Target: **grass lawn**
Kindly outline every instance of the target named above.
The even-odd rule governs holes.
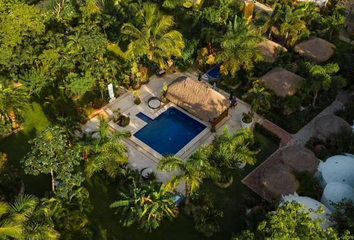
[[[181,212],[178,218],[171,222],[167,220],[156,230],[151,233],[145,233],[141,230],[137,230],[135,226],[129,228],[123,227],[119,221],[119,216],[114,214],[115,209],[110,209],[109,205],[117,199],[116,184],[107,185],[98,173],[95,176],[87,180],[82,184],[90,191],[90,199],[94,207],[93,213],[90,220],[90,227],[94,233],[94,239],[120,240],[141,239],[148,239],[191,240],[204,239],[203,236],[195,231],[193,220]],[[247,187],[241,183],[242,178],[250,172],[276,150],[278,146],[260,134],[255,133],[255,137],[261,144],[262,151],[257,155],[257,162],[256,166],[247,166],[241,174],[235,173],[234,182],[229,188],[223,189],[216,186],[210,181],[205,184],[215,195],[215,208],[224,212],[224,217],[220,219],[220,233],[214,235],[211,239],[230,239],[232,232],[238,232],[244,228],[244,214],[246,199],[253,198],[260,200],[260,197],[253,192]],[[46,117],[41,106],[34,101],[28,108],[25,117],[26,120],[24,130],[1,141],[0,144],[0,151],[8,154],[9,163],[17,167],[26,187],[26,193],[42,197],[46,191],[50,191],[50,178],[46,175],[33,176],[24,174],[20,161],[30,148],[28,141],[33,138],[41,131],[51,123]]]

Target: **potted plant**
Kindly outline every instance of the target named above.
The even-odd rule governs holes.
[[[254,113],[253,112],[249,112],[247,113],[243,113],[242,116],[243,116],[241,120],[241,127],[244,128],[248,128],[246,127],[250,128],[252,126]]]
[[[133,96],[135,100],[134,101],[135,104],[138,105],[141,103],[141,99],[140,98],[141,92],[138,90],[137,90],[133,92]]]

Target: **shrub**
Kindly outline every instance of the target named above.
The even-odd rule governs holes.
[[[245,123],[251,123],[252,121],[252,119],[254,115],[254,113],[250,112],[246,113],[243,113],[242,116],[243,116],[242,121]]]
[[[281,138],[276,134],[267,129],[260,124],[258,123],[256,123],[255,126],[255,130],[261,134],[265,136],[271,140],[278,144],[280,144],[281,140]]]
[[[308,196],[317,200],[320,200],[320,198],[322,194],[322,189],[314,175],[314,174],[308,171],[298,172],[300,171],[292,171],[292,173],[296,178],[299,181],[300,185],[299,189],[297,191],[298,194],[304,196]]]
[[[134,102],[137,106],[138,105],[141,103],[141,100],[138,96],[137,98],[135,98]]]
[[[93,108],[98,109],[102,107],[103,103],[102,99],[100,98],[95,98],[93,102]]]

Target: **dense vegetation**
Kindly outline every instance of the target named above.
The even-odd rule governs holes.
[[[251,116],[256,111],[293,134],[334,100],[338,91],[354,84],[353,47],[338,40],[339,29],[344,26],[344,11],[334,0],[321,10],[311,3],[303,2],[296,4],[289,0],[265,2],[273,4],[273,14],[260,11],[255,13],[251,22],[243,17],[244,4],[230,0],[49,0],[41,2],[36,0],[0,0],[0,137],[5,138],[0,141],[0,239],[113,239],[121,237],[127,233],[109,235],[106,230],[114,232],[110,218],[118,220],[125,227],[142,229],[153,234],[156,228],[170,229],[168,224],[176,224],[181,231],[175,237],[182,236],[184,228],[194,221],[195,230],[209,238],[224,230],[222,237],[230,239],[233,231],[245,230],[241,222],[231,226],[235,214],[245,217],[245,212],[226,205],[209,192],[235,195],[215,186],[228,187],[239,183],[243,173],[239,168],[242,163],[258,164],[272,154],[278,145],[266,140],[259,141],[265,137],[242,129],[231,134],[226,127],[209,145],[201,146],[185,161],[174,156],[164,156],[157,166],[158,170],[171,172],[171,178],[163,185],[153,173],[147,181],[141,182],[139,172],[128,168],[128,154],[122,139],[131,136],[129,132],[110,132],[107,121],[101,117],[98,132],[77,137],[81,130],[80,123],[85,123],[92,112],[108,102],[107,85],[112,83],[117,97],[119,85],[133,91],[137,105],[141,101],[139,89],[157,69],[163,69],[172,64],[181,71],[196,67],[203,72],[216,64],[220,64],[220,71],[226,90],[239,83],[243,99],[251,104]],[[312,222],[299,206],[285,205],[277,210],[276,215],[265,214],[253,221],[253,231],[242,232],[235,239],[257,239],[299,237],[310,236],[315,239],[333,239],[343,235],[343,239],[348,239],[346,230],[353,230],[352,216],[353,202],[343,202],[336,207],[347,210],[347,215],[333,215],[339,224],[333,229],[322,231],[317,220]],[[284,98],[276,96],[257,79],[277,65],[304,77],[298,93]],[[326,63],[307,62],[293,52],[294,44],[311,36],[321,37],[337,45],[335,56]],[[257,45],[267,38],[274,40],[288,49],[288,53],[280,52],[274,63],[265,63]],[[354,152],[353,148],[344,144],[354,140],[352,135],[345,139],[342,135],[332,141],[333,148],[341,151]],[[235,198],[249,207],[262,204],[263,211],[273,209],[269,204],[248,200],[246,196],[227,196],[228,202]],[[177,207],[172,200],[179,195],[175,190],[182,182],[186,188],[186,199],[182,205]],[[337,114],[352,122],[352,104],[348,103],[347,108]],[[191,237],[199,236],[194,230],[189,233]],[[25,185],[27,192],[35,195],[23,195]],[[162,95],[166,94],[168,86],[164,86]],[[301,220],[290,218],[298,214]],[[272,135],[277,144],[280,138]],[[136,232],[128,232],[132,236],[138,236]],[[271,135],[260,127],[260,132]],[[220,222],[228,226],[223,229]],[[150,237],[161,236],[161,232]],[[301,105],[306,109],[299,111]]]

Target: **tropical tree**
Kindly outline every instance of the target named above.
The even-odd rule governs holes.
[[[85,171],[86,175],[90,178],[95,172],[102,171],[103,169],[107,172],[108,176],[115,178],[117,175],[119,169],[128,162],[127,150],[121,141],[125,137],[129,136],[129,132],[110,132],[108,122],[101,116],[99,126],[97,132],[96,131],[97,139],[91,136],[83,140],[83,142],[79,143],[79,147],[83,153],[85,161]]]
[[[242,68],[246,70],[249,70],[253,68],[253,62],[258,61],[262,59],[257,44],[262,41],[262,38],[255,33],[252,29],[251,31],[246,19],[242,19],[235,16],[234,23],[230,25],[229,29],[223,37],[221,41],[222,49],[219,53],[217,57],[217,61],[222,64],[220,72],[225,75],[230,74],[234,77],[237,71]]]
[[[50,174],[51,180],[52,191],[60,197],[67,198],[69,193],[75,186],[79,186],[84,180],[80,173],[75,173],[74,166],[79,165],[80,161],[79,152],[72,149],[68,145],[68,140],[58,127],[49,126],[44,130],[34,139],[29,141],[32,146],[31,150],[21,161],[24,165],[25,174],[37,175],[41,173]]]
[[[208,177],[212,177],[216,178],[219,174],[211,165],[208,159],[208,152],[206,147],[201,147],[189,157],[185,163],[183,160],[175,156],[164,156],[157,165],[157,169],[161,171],[174,172],[178,173],[174,175],[166,182],[166,191],[170,191],[178,187],[181,182],[185,182],[186,203],[188,204],[188,199],[191,193],[192,193],[201,185],[204,178]]]
[[[184,47],[184,43],[182,34],[175,30],[170,30],[175,24],[172,16],[163,15],[159,10],[157,5],[148,3],[143,6],[142,13],[144,17],[144,21],[141,27],[134,26],[132,23],[124,23],[120,31],[132,40],[128,48],[130,49],[129,53],[134,54],[131,56],[141,56],[146,55],[148,59],[157,63],[161,69],[165,66],[163,63],[164,59],[169,59],[173,56],[181,56],[181,51]]]
[[[249,150],[248,146],[253,143],[253,134],[247,128],[238,130],[233,134],[230,134],[229,130],[227,126],[225,126],[222,131],[220,135],[216,134],[212,143],[208,150],[209,154],[208,158],[211,165],[220,171],[220,176],[215,180],[222,182],[227,182],[231,181],[233,170],[239,169],[239,165],[243,163],[247,163],[253,165],[256,161],[253,153]]]
[[[124,226],[128,227],[137,222],[138,222],[138,228],[147,231],[151,231],[159,226],[164,217],[168,218],[171,222],[176,216],[176,208],[173,204],[173,200],[171,198],[175,195],[165,190],[165,185],[159,185],[154,182],[149,185],[138,185],[134,179],[127,187],[121,187],[119,193],[120,199],[110,205],[110,208],[117,208],[116,213],[120,213],[122,217],[120,221]]]
[[[46,218],[42,213],[44,209],[39,207],[39,202],[37,198],[31,195],[25,195],[16,197],[13,203],[0,202],[0,238],[3,239],[33,239],[54,240],[59,239],[59,233],[55,230],[50,218]]]
[[[310,215],[315,213],[319,214],[325,212],[321,209],[315,211],[311,209],[307,209],[301,204],[295,202],[291,203],[286,202],[274,212],[267,213],[267,219],[258,224],[257,230],[254,232],[249,231],[244,231],[232,240],[250,239],[248,240],[259,239],[314,239],[318,240],[323,239],[353,239],[348,232],[340,236],[333,228],[323,229],[320,224],[324,221],[319,218],[313,219]]]
[[[316,103],[316,100],[318,96],[318,91],[322,90],[326,90],[331,86],[332,78],[335,78],[334,74],[338,72],[339,68],[338,64],[328,64],[324,66],[318,65],[313,65],[308,62],[306,62],[299,65],[303,72],[303,76],[305,77],[305,81],[303,81],[303,89],[304,89],[308,92],[312,92],[313,96],[312,107],[314,107]],[[345,86],[346,82],[341,81],[341,83]]]
[[[248,100],[249,100],[251,104],[251,111],[255,112],[256,111],[260,110],[261,111],[267,110],[270,108],[271,104],[271,97],[272,97],[271,93],[266,90],[265,88],[258,85],[254,85],[246,94],[241,97]]]

